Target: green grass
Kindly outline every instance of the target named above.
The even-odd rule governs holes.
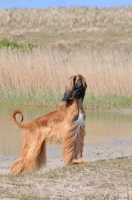
[[[51,107],[55,107],[61,104],[62,103],[61,98],[62,100],[62,95],[60,93],[56,94],[52,92],[47,92],[44,94],[39,94],[34,91],[35,92],[26,92],[28,93],[16,92],[12,93],[8,92],[5,94],[2,92],[0,92],[0,104],[11,105],[15,105],[32,106],[40,106]]]
[[[0,49],[5,48],[13,50],[15,49],[23,51],[32,50],[33,46],[33,45],[29,43],[26,45],[19,44],[15,41],[9,41],[8,39],[4,39],[0,41]]]
[[[91,95],[86,95],[84,102],[84,105],[89,108],[94,109],[101,109],[101,108],[105,109],[109,109],[118,108],[116,109],[125,108],[131,108],[132,106],[132,95],[111,95],[113,94],[109,95],[97,95],[89,94]]]
[[[62,100],[63,96],[63,93],[60,92],[56,93],[50,91],[43,94],[40,94],[34,91],[32,92],[23,93],[21,92],[11,92],[13,93],[8,92],[7,91],[5,95],[3,92],[0,92],[0,104],[10,105],[14,105],[21,106],[19,105],[26,106],[34,106],[53,107],[58,107],[63,104]],[[84,103],[84,107],[87,109],[97,109],[95,110],[102,109],[110,109],[117,108],[115,109],[126,108],[131,108],[132,106],[132,96],[130,95],[100,95],[86,94],[85,96]]]

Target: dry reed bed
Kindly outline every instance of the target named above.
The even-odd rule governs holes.
[[[32,52],[21,52],[1,50],[0,57],[0,88],[1,92],[11,94],[14,92],[18,92],[27,93],[35,91],[38,94],[43,94],[49,91],[51,91],[56,94],[56,93],[64,91],[65,83],[68,77],[74,74],[80,73],[85,76],[87,81],[88,87],[87,93],[97,95],[113,94],[122,95],[132,95],[132,55],[125,54],[117,52],[105,51],[100,52],[96,51],[90,52],[80,51],[68,54],[62,52],[56,51],[52,51],[36,49]]]
[[[51,31],[63,32],[67,31],[74,32],[93,32],[111,30],[111,29],[115,30],[132,31],[132,6],[127,7],[113,7],[98,9],[97,7],[93,8],[83,7],[59,8],[33,9],[23,9],[17,8],[8,10],[8,9],[4,10],[0,10],[0,32],[9,30],[13,33],[15,31],[23,33],[29,31],[33,32],[50,30]]]

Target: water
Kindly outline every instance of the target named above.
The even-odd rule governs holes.
[[[132,110],[121,110],[117,112],[103,112],[87,111],[86,114],[86,128],[85,145],[97,145],[109,143],[121,142],[125,141],[125,139],[132,137]],[[22,130],[15,125],[12,121],[11,116],[12,113],[16,107],[0,106],[0,157],[7,156],[15,156],[19,154],[21,148],[22,142]],[[28,123],[37,118],[49,112],[55,110],[53,109],[40,108],[17,107],[23,112],[24,116],[24,123]],[[54,143],[46,145],[48,150],[57,149],[61,147],[61,144],[57,144]],[[20,118],[16,118],[19,120],[20,122]]]

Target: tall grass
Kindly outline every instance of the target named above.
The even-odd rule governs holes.
[[[128,107],[132,106],[132,55],[117,52],[113,52],[108,50],[102,51],[78,51],[69,53],[65,53],[61,51],[53,51],[47,50],[35,49],[31,52],[22,52],[6,50],[1,50],[0,57],[0,102],[4,103],[32,105],[58,105],[61,99],[65,89],[65,84],[68,77],[75,74],[80,73],[85,76],[88,86],[85,101],[86,106],[92,108],[94,107],[99,108],[108,107],[106,108],[117,107]]]

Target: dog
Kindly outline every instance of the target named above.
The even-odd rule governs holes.
[[[63,147],[62,150],[62,154],[64,162],[69,165],[74,164],[85,163],[85,161],[82,157],[83,149],[84,145],[85,127],[85,114],[83,106],[83,101],[85,93],[87,86],[85,79],[82,75],[78,74],[69,78],[67,83],[66,88],[63,99],[62,99],[65,103],[57,110],[38,118],[32,122],[28,124],[22,124],[17,122],[16,118],[16,114],[20,114],[22,118],[21,119],[21,123],[23,120],[23,115],[20,110],[13,111],[12,118],[16,125],[23,129],[24,129],[22,151],[21,149],[20,157],[16,160],[11,168],[11,174],[18,174],[23,173],[21,174],[29,173],[35,171],[39,169],[46,164],[46,141],[51,141],[62,142]]]

